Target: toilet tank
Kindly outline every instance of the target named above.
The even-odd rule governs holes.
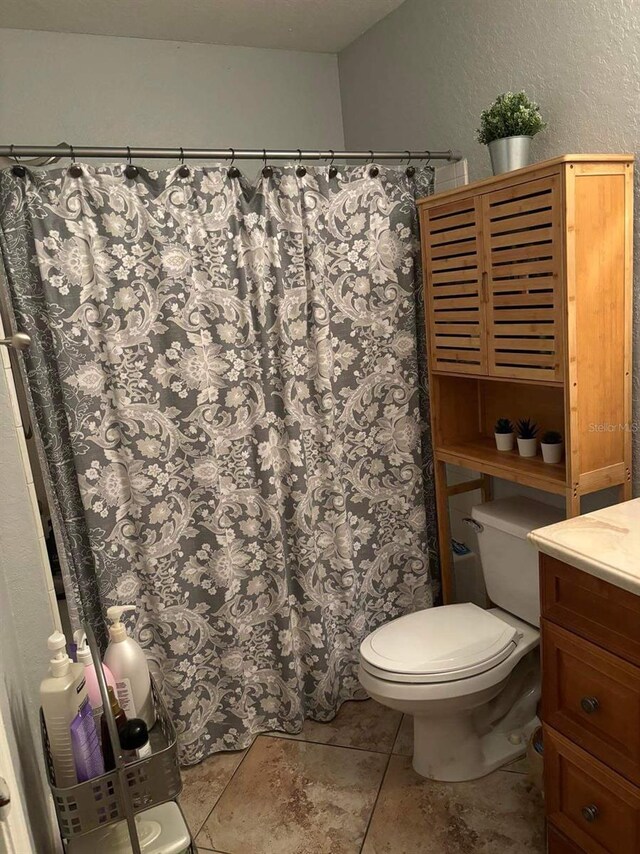
[[[515,496],[485,503],[472,508],[472,518],[483,528],[477,532],[483,573],[489,597],[493,604],[532,625],[540,626],[540,615],[538,551],[528,540],[526,535],[534,529],[560,521],[564,518],[564,513],[559,509],[523,496]]]

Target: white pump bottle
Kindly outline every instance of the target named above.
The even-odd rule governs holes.
[[[127,634],[126,627],[120,622],[122,614],[127,611],[136,610],[134,605],[110,606],[107,611],[107,617],[111,624],[109,628],[110,641],[103,660],[116,680],[116,690],[119,703],[128,718],[137,717],[142,719],[150,730],[155,722],[155,718],[149,670],[144,652],[137,642]]]
[[[53,763],[56,785],[60,787],[74,786],[78,782],[72,744],[70,726],[85,702],[88,702],[86,682],[84,675],[84,665],[72,662],[66,651],[66,637],[57,630],[48,639],[48,648],[54,654],[50,661],[49,674],[40,684],[40,699],[48,737],[50,752]]]

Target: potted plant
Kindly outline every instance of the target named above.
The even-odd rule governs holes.
[[[524,457],[532,457],[536,456],[537,448],[537,441],[536,437],[538,432],[538,426],[528,418],[526,419],[520,419],[517,423],[517,435],[518,447],[520,455]]]
[[[498,418],[494,428],[494,433],[497,450],[502,451],[511,451],[514,447],[514,428],[512,422],[507,418]]]
[[[488,146],[494,175],[499,174],[523,167],[529,164],[531,138],[546,127],[537,104],[530,100],[526,94],[522,91],[515,93],[509,92],[499,95],[491,106],[481,113],[480,126],[477,130],[477,138],[479,142]]]
[[[563,442],[561,434],[556,431],[546,431],[541,438],[541,447],[543,459],[545,463],[560,463],[563,449]]]

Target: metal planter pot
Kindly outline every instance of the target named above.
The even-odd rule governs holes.
[[[493,174],[497,175],[527,166],[530,162],[530,148],[532,137],[528,136],[513,136],[494,140],[488,144]]]

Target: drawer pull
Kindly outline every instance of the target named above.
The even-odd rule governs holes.
[[[596,697],[583,697],[580,702],[581,707],[583,711],[587,714],[592,714],[596,712],[599,707],[599,703]]]
[[[594,804],[583,807],[581,811],[584,820],[588,822],[594,822],[598,815],[598,809]]]

